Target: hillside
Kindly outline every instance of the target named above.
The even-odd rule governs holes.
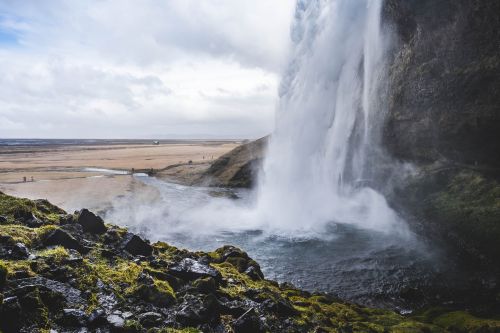
[[[161,242],[152,244],[123,228],[108,224],[86,209],[70,214],[44,200],[31,201],[0,194],[0,330],[5,333],[22,332],[182,332],[186,333],[205,332],[249,333],[272,332],[493,332],[500,330],[500,321],[477,318],[465,312],[436,309],[424,311],[412,317],[406,317],[390,311],[367,308],[344,302],[330,295],[302,291],[289,284],[281,284],[265,279],[258,264],[242,251],[231,246],[225,246],[209,253],[182,250]]]

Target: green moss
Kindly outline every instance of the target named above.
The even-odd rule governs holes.
[[[34,229],[19,225],[14,225],[11,224],[7,225],[0,225],[0,235],[8,235],[12,237],[14,241],[23,243],[27,245],[31,245],[32,240],[36,238],[37,235]]]
[[[142,326],[137,321],[133,320],[126,320],[123,328],[124,332],[130,332],[128,333],[137,332],[141,332],[142,330]]]
[[[458,332],[495,332],[500,330],[500,320],[488,319],[484,319],[476,317],[466,312],[457,311],[440,315],[433,320],[433,323],[441,327],[451,331]]]
[[[227,262],[219,264],[212,264],[222,275],[226,280],[231,279],[235,282],[219,289],[233,298],[241,297],[249,289],[256,289],[261,291],[258,298],[275,300],[281,298],[290,300],[294,308],[298,313],[293,319],[297,325],[310,326],[322,322],[322,328],[328,332],[336,332],[344,327],[346,330],[351,329],[356,332],[385,332],[389,331],[400,332],[432,332],[432,325],[417,322],[399,315],[391,311],[372,309],[361,307],[351,304],[345,304],[331,298],[320,295],[309,296],[298,290],[291,289],[281,290],[275,283],[265,280],[254,281],[245,274],[239,272],[238,268]]]
[[[45,222],[50,223],[59,223],[59,214],[64,214],[65,211],[51,204],[45,200],[40,200],[34,201],[27,199],[13,197],[0,192],[0,215],[6,216],[9,223],[13,223],[17,218],[31,214]]]
[[[497,239],[500,239],[500,186],[496,181],[489,179],[474,171],[463,171],[452,177],[446,188],[431,197],[432,209],[431,213],[436,216],[439,221],[448,225],[451,230],[456,233],[470,245],[480,249],[480,251],[496,258],[500,255],[500,244]]]
[[[64,260],[65,259],[69,257],[69,255],[68,250],[61,246],[59,246],[52,248],[43,250],[38,252],[37,255],[41,257],[45,258],[50,261],[57,264],[61,264]]]
[[[37,275],[33,272],[31,266],[33,262],[26,260],[18,260],[14,261],[4,260],[0,260],[0,265],[6,268],[7,272],[7,277],[11,276],[15,273],[20,271],[24,272],[29,276],[33,276]]]

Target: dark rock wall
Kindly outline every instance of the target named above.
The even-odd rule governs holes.
[[[386,0],[384,11],[385,20],[396,32],[395,58],[390,69],[390,89],[388,118],[384,131],[385,144],[396,157],[417,162],[429,162],[439,159],[446,159],[464,163],[500,166],[500,152],[498,146],[500,136],[500,0]]]
[[[416,227],[471,256],[475,262],[479,258],[488,262],[498,263],[500,252],[500,187],[500,109],[500,0],[386,0],[383,13],[384,19],[395,35],[394,51],[389,74],[389,108],[383,132],[384,145],[394,157],[417,166],[418,173],[401,182],[390,201],[401,213],[406,214]]]

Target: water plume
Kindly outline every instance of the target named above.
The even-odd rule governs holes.
[[[386,231],[402,227],[397,215],[388,205],[384,197],[374,189],[376,185],[375,173],[376,165],[384,159],[379,142],[380,126],[384,117],[385,109],[382,97],[387,84],[385,58],[389,43],[388,35],[381,25],[382,0],[318,0],[314,1],[298,1],[295,22],[292,28],[294,47],[292,59],[281,85],[280,104],[277,113],[276,128],[271,138],[258,192],[257,209],[270,228],[321,233],[330,222],[355,224],[360,227]]]

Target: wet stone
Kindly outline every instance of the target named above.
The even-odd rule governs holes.
[[[123,328],[125,324],[125,320],[124,319],[121,315],[116,314],[112,314],[107,316],[107,320],[110,326],[115,329],[121,329]]]
[[[83,311],[78,309],[74,309],[68,308],[67,309],[63,309],[63,314],[61,320],[61,324],[63,324],[69,326],[83,326],[87,324],[88,318],[87,314]]]
[[[189,280],[193,280],[206,277],[211,277],[217,280],[221,280],[221,275],[218,271],[211,267],[207,265],[190,258],[184,258],[178,263],[174,265],[169,267],[169,273],[180,278]]]
[[[261,333],[266,332],[262,324],[260,319],[255,312],[253,308],[246,312],[234,321],[233,325],[233,329],[235,333]]]
[[[79,211],[76,222],[82,226],[84,232],[95,234],[101,234],[106,232],[107,230],[103,220],[98,216],[86,209],[83,209]]]
[[[151,256],[153,250],[152,246],[137,235],[131,233],[127,233],[124,238],[123,244],[123,248],[128,252],[133,255]]]
[[[48,233],[43,242],[43,246],[62,246],[67,249],[72,249],[76,250],[81,253],[85,252],[84,248],[81,245],[75,238],[65,231],[60,229],[56,229]]]
[[[147,328],[156,326],[157,325],[161,323],[164,317],[160,314],[155,312],[145,312],[147,313],[140,314],[138,317],[140,324]]]

